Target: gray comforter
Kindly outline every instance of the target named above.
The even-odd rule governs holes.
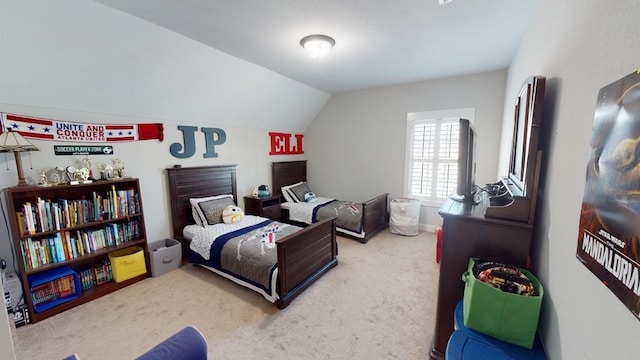
[[[314,223],[325,219],[337,216],[336,222],[336,226],[356,233],[361,233],[363,229],[362,218],[362,204],[351,202],[349,201],[336,200],[314,207],[312,219]]]
[[[295,232],[301,228],[268,220],[257,225],[220,236],[213,243],[211,247],[210,260],[206,264],[250,283],[263,289],[272,294],[270,279],[277,266],[277,250],[275,242]]]

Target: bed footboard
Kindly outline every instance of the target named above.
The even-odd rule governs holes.
[[[388,203],[388,193],[384,193],[369,200],[363,203],[363,228],[365,235],[361,242],[365,243],[376,234],[388,226],[388,213],[387,209]]]
[[[277,241],[278,265],[278,293],[280,297],[276,305],[281,309],[285,308],[293,299],[316,280],[333,267],[337,265],[337,255],[338,251],[336,237],[336,223],[335,218],[330,218],[309,226],[296,233]]]
[[[344,233],[339,233],[343,236],[355,239],[365,244],[369,239],[388,226],[389,217],[388,212],[388,193],[384,193],[362,203],[363,211],[363,218],[362,216],[364,237],[359,237]],[[281,208],[281,217],[282,221],[288,223],[303,227],[309,226],[306,224],[290,220],[288,209]]]

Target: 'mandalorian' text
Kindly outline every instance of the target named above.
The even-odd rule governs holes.
[[[583,236],[582,246],[582,250],[596,261],[612,274],[628,288],[637,295],[640,295],[640,287],[639,270],[637,264],[628,260],[625,256],[619,253],[613,248],[613,244],[610,245],[593,236],[592,234],[585,232]]]

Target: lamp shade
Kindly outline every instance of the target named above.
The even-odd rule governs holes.
[[[5,132],[0,133],[0,152],[13,152],[15,157],[16,166],[19,180],[18,186],[24,186],[28,185],[25,179],[19,152],[39,151],[39,149],[28,141],[18,132],[12,131],[10,128]]]
[[[16,152],[35,151],[39,151],[39,149],[24,138],[19,132],[12,131],[9,128],[8,131],[0,133],[0,152]]]

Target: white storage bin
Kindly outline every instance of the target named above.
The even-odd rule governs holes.
[[[418,235],[419,229],[420,201],[416,199],[404,198],[400,198],[398,199],[393,199],[390,203],[390,215],[389,226],[390,232],[401,235],[412,236]]]
[[[176,269],[181,265],[182,257],[181,246],[180,242],[174,239],[164,239],[166,240],[157,241],[149,244],[150,259],[152,275],[154,278]]]

